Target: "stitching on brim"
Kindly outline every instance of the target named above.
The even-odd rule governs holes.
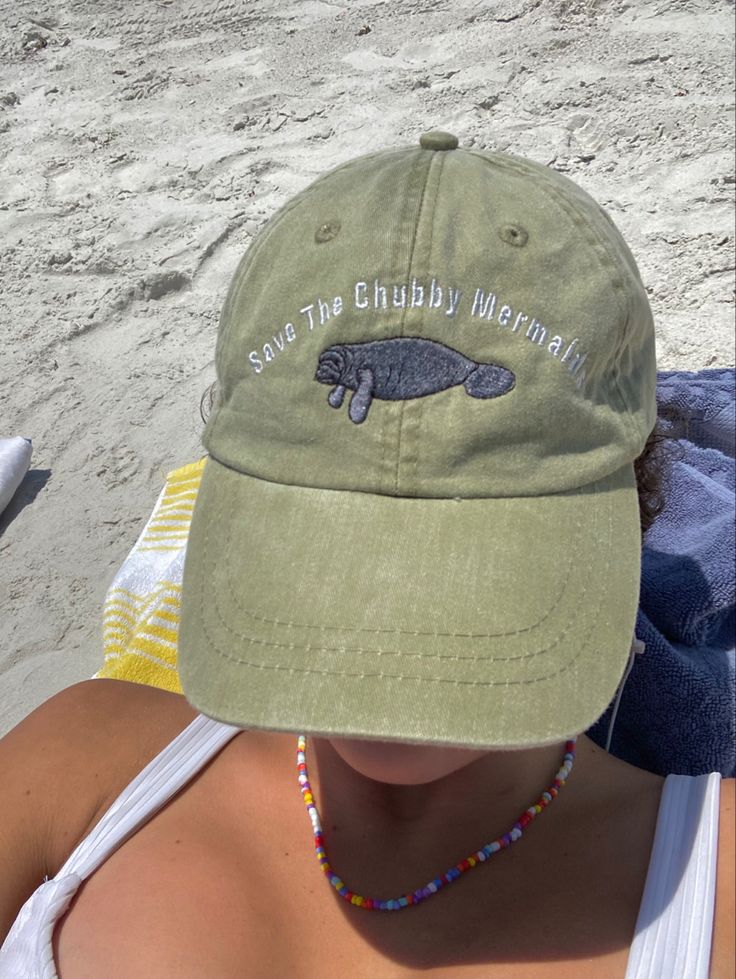
[[[293,674],[312,674],[316,675],[350,677],[357,679],[371,678],[382,679],[392,679],[425,683],[437,683],[455,686],[480,687],[498,687],[519,686],[548,681],[569,671],[587,646],[590,635],[594,632],[596,623],[593,618],[590,629],[577,650],[566,664],[561,664],[558,670],[536,677],[517,680],[508,679],[497,681],[464,680],[455,678],[410,676],[403,674],[352,672],[289,666],[271,663],[255,663],[235,657],[222,649],[207,627],[204,614],[204,590],[199,588],[199,603],[200,625],[215,654],[232,663],[255,669],[285,672]],[[612,538],[612,512],[609,506],[608,515],[608,546]],[[319,651],[319,647],[305,647],[294,644],[286,648],[308,650],[315,649]],[[349,650],[338,647],[339,652],[377,652],[373,650]],[[602,604],[603,590],[601,588],[597,612]],[[205,530],[205,551],[207,550],[208,538]],[[498,660],[485,660],[495,664]],[[220,623],[225,624],[220,616]]]
[[[535,623],[522,629],[491,633],[462,633],[373,628],[358,628],[342,625],[326,625],[273,619],[262,616],[242,605],[233,587],[230,575],[226,574],[227,586],[232,600],[238,611],[249,618],[270,626],[277,626],[285,628],[312,629],[324,632],[337,632],[373,635],[390,635],[423,638],[482,639],[517,636],[539,629],[551,614],[565,592],[572,570],[575,546],[582,534],[582,527],[579,516],[575,524],[576,534],[568,549],[568,564],[564,579],[559,592],[550,603],[547,612]],[[229,563],[230,550],[233,545],[233,533],[227,533],[225,562]],[[207,516],[205,526],[205,558],[208,551],[210,518]]]
[[[290,666],[281,664],[252,662],[227,653],[219,645],[207,627],[204,608],[204,590],[199,588],[199,603],[200,625],[212,648],[220,657],[250,668],[284,671],[296,674],[311,673],[328,676],[353,676],[358,677],[371,676],[433,682],[442,682],[472,686],[483,686],[514,685],[537,682],[548,679],[565,671],[578,657],[586,646],[588,637],[595,627],[595,620],[577,652],[566,666],[562,666],[555,672],[526,680],[481,681],[457,680],[446,678],[410,676],[399,674],[353,672]],[[380,650],[357,647],[323,647],[297,644],[282,644],[257,639],[238,632],[226,624],[222,616],[215,590],[215,605],[220,624],[229,632],[241,640],[245,639],[251,646],[255,644],[277,648],[306,651],[368,654],[377,656],[390,655],[405,658],[420,658],[425,661],[430,659],[481,662],[491,664],[510,661],[528,660],[546,653],[561,642],[566,633],[561,633],[554,645],[517,657],[498,657],[490,659],[483,657],[444,656],[440,654],[413,653],[396,650]],[[608,507],[608,538],[605,544],[610,547],[612,536],[612,511]],[[205,567],[207,566],[206,555],[209,548],[209,538],[206,524],[205,531]],[[589,575],[583,574],[586,583],[579,601],[585,597]],[[602,602],[603,594],[601,589],[597,613]]]
[[[503,687],[529,685],[550,680],[570,670],[586,648],[586,643],[582,643],[578,650],[566,664],[561,665],[559,669],[537,677],[514,680],[510,679],[485,681],[431,676],[415,676],[397,673],[356,671],[354,672],[289,666],[271,663],[257,663],[231,656],[219,646],[202,619],[201,626],[211,648],[219,657],[237,665],[253,669],[273,671],[301,675],[313,675],[359,679],[382,679],[472,687]],[[308,649],[312,647],[293,646],[286,648],[301,649]],[[373,651],[359,650],[364,653]],[[352,652],[357,650],[345,650]]]

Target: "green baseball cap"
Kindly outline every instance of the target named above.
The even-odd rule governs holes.
[[[560,740],[590,727],[611,701],[628,659],[638,601],[641,538],[633,464],[655,423],[655,351],[651,312],[633,257],[608,216],[584,191],[559,173],[517,157],[459,148],[453,135],[433,131],[412,145],[359,157],[324,175],[283,207],[261,231],[236,270],[222,313],[216,353],[219,398],[203,436],[208,458],[194,511],[184,572],[179,664],[184,694],[203,713],[243,727],[477,747],[538,745]]]

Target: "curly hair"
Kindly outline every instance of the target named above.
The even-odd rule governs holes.
[[[674,440],[663,433],[661,421],[658,419],[641,453],[634,461],[634,465],[639,501],[640,523],[642,535],[644,535],[664,508],[666,503],[666,484],[670,468],[675,459]]]
[[[674,457],[672,449],[673,440],[663,433],[659,419],[649,436],[642,452],[634,461],[634,467],[637,485],[641,531],[643,536],[664,508],[666,501],[665,486],[668,472]],[[200,403],[200,414],[205,425],[215,405],[217,398],[217,382],[212,382],[203,393]]]

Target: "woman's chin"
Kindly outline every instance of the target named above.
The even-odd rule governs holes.
[[[363,777],[387,784],[406,785],[419,785],[431,783],[452,774],[486,754],[485,750],[473,750],[447,747],[366,740],[330,738],[331,745],[344,762]]]

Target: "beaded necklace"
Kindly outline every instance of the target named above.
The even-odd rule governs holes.
[[[559,789],[564,785],[572,769],[575,754],[576,738],[567,741],[561,766],[554,780],[534,804],[525,810],[507,833],[473,853],[424,886],[394,899],[382,900],[362,897],[349,889],[338,875],[334,873],[327,857],[320,819],[314,800],[309,780],[306,759],[306,736],[300,734],[297,745],[297,766],[300,789],[312,823],[316,856],[320,866],[328,880],[339,896],[352,905],[375,911],[396,911],[422,902],[462,875],[520,838],[528,824],[557,797]]]

